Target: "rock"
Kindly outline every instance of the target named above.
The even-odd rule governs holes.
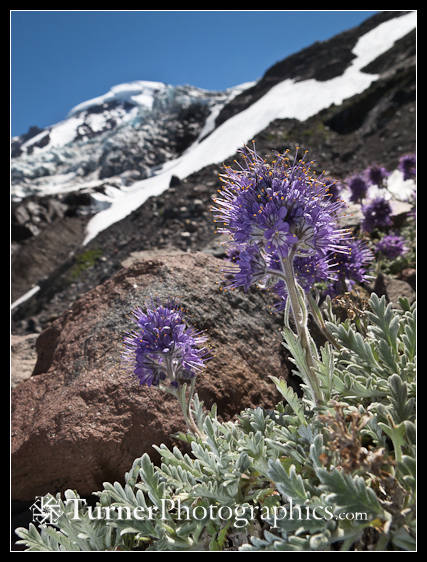
[[[50,223],[57,219],[61,219],[64,215],[68,207],[60,201],[54,198],[49,198],[46,202],[47,223],[48,222]]]
[[[413,268],[406,268],[401,271],[400,276],[399,276],[401,280],[407,282],[411,286],[414,291],[416,290],[416,270]]]
[[[192,189],[192,193],[189,194],[189,197],[194,196],[192,197],[196,197],[201,194],[204,195],[204,194],[208,194],[212,191],[211,190],[208,185],[208,181],[204,184],[198,184],[193,186]]]
[[[340,222],[341,226],[346,227],[354,227],[360,224],[363,219],[363,215],[361,211],[361,207],[359,204],[347,203],[346,213],[340,218]]]
[[[45,129],[40,128],[35,125],[31,125],[28,130],[21,138],[24,142],[26,142],[35,136],[41,133]]]
[[[193,200],[192,205],[195,210],[200,211],[204,211],[205,209],[205,204],[203,200],[197,198]]]
[[[35,344],[39,334],[29,334],[24,336],[16,335],[11,335],[11,382],[12,388],[30,377],[33,373],[37,358]]]
[[[12,202],[12,210],[11,214],[12,224],[12,241],[19,242],[38,235],[42,229],[54,221],[63,217],[67,208],[55,195],[51,197],[30,197],[18,204]]]
[[[17,242],[21,242],[34,236],[36,236],[40,233],[40,229],[36,225],[29,223],[25,225],[17,224],[12,223],[11,227],[11,231],[12,241]]]
[[[169,187],[175,187],[180,185],[181,183],[181,181],[179,177],[175,175],[172,175],[170,180]]]
[[[386,295],[388,302],[392,303],[395,307],[399,307],[399,298],[406,297],[411,304],[415,299],[415,291],[408,282],[380,273],[377,277],[374,288],[374,292],[379,296]]]
[[[220,416],[227,420],[246,407],[264,406],[271,407],[280,399],[268,375],[287,377],[286,359],[280,342],[281,314],[269,315],[269,294],[258,290],[224,293],[218,289],[221,261],[207,254],[167,251],[139,253],[128,258],[118,273],[80,298],[41,335],[37,342],[38,360],[37,373],[14,388],[12,394],[12,497],[17,500],[31,500],[37,495],[73,488],[84,496],[101,488],[103,481],[120,481],[136,457],[146,452],[157,460],[152,444],[173,443],[171,435],[185,428],[176,400],[156,389],[139,386],[132,376],[120,368],[123,336],[134,327],[130,312],[151,296],[179,298],[185,308],[188,321],[196,330],[205,330],[214,349],[214,357],[197,382],[197,391],[209,408],[216,401]]]
[[[12,221],[20,225],[23,225],[30,220],[30,216],[27,210],[24,205],[20,204],[15,208],[14,210],[12,206]]]
[[[33,375],[37,375],[41,373],[47,372],[52,362],[53,357],[57,344],[60,333],[58,329],[54,326],[50,326],[43,331],[39,336],[36,343],[37,361],[33,370]]]
[[[35,285],[43,283],[43,279],[53,272],[58,270],[60,266],[70,259],[70,254],[80,248],[86,234],[85,228],[89,218],[77,216],[79,217],[65,217],[50,224],[49,228],[37,230],[37,234],[29,238],[14,251],[12,258],[12,301],[17,300]],[[25,228],[37,229],[35,225],[28,223]],[[13,316],[20,314],[20,308],[13,310]],[[31,311],[25,317],[33,316],[35,312]],[[29,302],[22,305],[34,306]],[[12,229],[16,237],[17,229]],[[53,300],[51,295],[48,300]],[[63,286],[67,284],[63,282]]]
[[[415,292],[410,285],[406,282],[402,280],[392,278],[387,276],[385,282],[386,290],[386,294],[388,298],[389,302],[396,306],[399,306],[399,298],[406,297],[411,304],[415,298]]]
[[[227,255],[226,249],[227,247],[227,242],[229,242],[229,236],[224,234],[218,235],[205,246],[202,251],[221,259],[225,259]]]
[[[86,191],[75,191],[77,192],[72,192],[66,195],[63,200],[64,204],[68,207],[68,214],[76,214],[80,206],[90,206],[93,201],[90,192]]]

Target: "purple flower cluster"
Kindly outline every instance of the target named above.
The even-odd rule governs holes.
[[[376,252],[380,254],[389,259],[393,259],[398,257],[404,254],[408,250],[405,244],[405,240],[400,236],[391,234],[385,236],[377,243],[376,248]]]
[[[335,253],[329,256],[330,264],[330,276],[334,279],[328,288],[327,293],[333,296],[335,296],[349,290],[356,283],[363,283],[367,281],[368,268],[374,257],[371,251],[362,240],[354,239],[347,243],[347,247],[345,252]]]
[[[389,227],[392,223],[391,216],[392,210],[389,202],[383,198],[377,197],[362,207],[363,218],[362,225],[362,231],[371,232],[375,229],[381,229]]]
[[[347,182],[351,193],[350,200],[351,202],[355,203],[359,202],[365,198],[367,194],[368,189],[368,185],[364,178],[360,175],[353,175]]]
[[[259,252],[258,248],[254,245],[245,247],[239,252],[237,247],[232,248],[229,253],[228,258],[230,265],[223,268],[223,272],[228,279],[228,287],[231,289],[242,287],[246,292],[252,284],[268,282],[268,274],[269,266],[276,263],[267,257],[267,256]]]
[[[338,218],[344,207],[343,201],[330,196],[331,181],[316,175],[311,169],[312,163],[296,156],[291,163],[287,152],[278,155],[270,162],[265,161],[253,150],[246,147],[241,151],[243,165],[237,170],[227,166],[222,177],[223,188],[214,199],[214,220],[220,224],[219,232],[227,233],[230,238],[229,248],[233,263],[223,271],[231,278],[230,286],[248,289],[251,284],[262,282],[274,286],[277,282],[273,275],[280,267],[281,259],[291,257],[297,268],[302,258],[313,263],[324,259],[328,251],[339,251],[348,230],[338,227]],[[300,275],[313,279],[302,267]]]
[[[331,178],[327,178],[325,182],[326,186],[326,197],[330,197],[332,201],[337,201],[340,197],[340,195],[343,189],[343,185],[338,180]]]
[[[401,157],[399,161],[398,169],[403,173],[403,179],[406,180],[415,178],[416,174],[416,154],[408,154]]]
[[[386,168],[373,163],[365,172],[369,185],[375,185],[379,187],[383,187],[385,182],[386,178],[390,175]]]
[[[206,337],[187,326],[180,308],[173,301],[164,306],[153,302],[145,313],[139,308],[133,312],[137,326],[124,340],[125,348],[123,359],[138,379],[141,385],[158,386],[162,381],[166,381],[175,388],[180,384],[190,380],[205,366],[205,362],[209,357],[209,352],[203,345],[206,341]]]
[[[308,257],[295,257],[293,265],[296,279],[304,291],[307,292],[317,283],[326,282],[333,278],[330,271],[330,262],[326,257],[320,254],[315,254],[314,256]],[[276,306],[277,310],[282,310],[285,306],[288,295],[287,287],[283,280],[279,280],[273,287],[274,292],[280,299]]]
[[[266,262],[264,257],[255,246],[251,246],[239,253],[234,250],[228,258],[233,264],[222,269],[229,278],[228,288],[243,287],[246,292],[251,285],[256,283],[272,289],[279,300],[276,307],[280,310],[284,308],[287,297],[287,289],[283,280],[277,280],[274,273],[281,271],[280,258],[278,254],[272,254]],[[293,266],[296,279],[298,283],[305,291],[309,291],[315,283],[325,282],[333,278],[329,271],[330,264],[328,259],[321,251],[308,257],[296,256],[293,261]]]

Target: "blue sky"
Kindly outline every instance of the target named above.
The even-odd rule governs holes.
[[[71,108],[79,103],[107,92],[114,85],[135,80],[152,80],[174,84],[189,84],[207,89],[220,90],[245,82],[259,79],[271,65],[317,40],[323,40],[357,25],[375,13],[375,11],[165,11],[13,11],[11,15],[11,130],[13,136],[25,133],[31,125],[46,127],[64,119]]]

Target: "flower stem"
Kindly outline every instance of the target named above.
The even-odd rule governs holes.
[[[199,436],[202,440],[207,439],[205,435],[198,427],[194,420],[191,410],[191,403],[194,392],[195,386],[195,379],[193,379],[190,386],[189,396],[187,398],[187,384],[179,385],[176,391],[176,396],[180,404],[187,426],[193,434]]]
[[[281,262],[285,281],[296,328],[301,345],[305,353],[305,357],[307,368],[307,373],[309,377],[309,382],[312,389],[313,395],[316,405],[319,405],[323,400],[322,395],[314,366],[312,354],[310,347],[310,338],[307,325],[307,321],[308,317],[306,305],[301,300],[295,279],[295,274],[293,266],[293,253],[285,258],[281,258]]]

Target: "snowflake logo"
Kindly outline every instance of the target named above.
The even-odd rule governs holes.
[[[29,508],[33,514],[33,522],[36,522],[40,524],[53,524],[53,525],[57,523],[62,514],[62,510],[57,500],[52,496],[36,496],[35,502]]]

